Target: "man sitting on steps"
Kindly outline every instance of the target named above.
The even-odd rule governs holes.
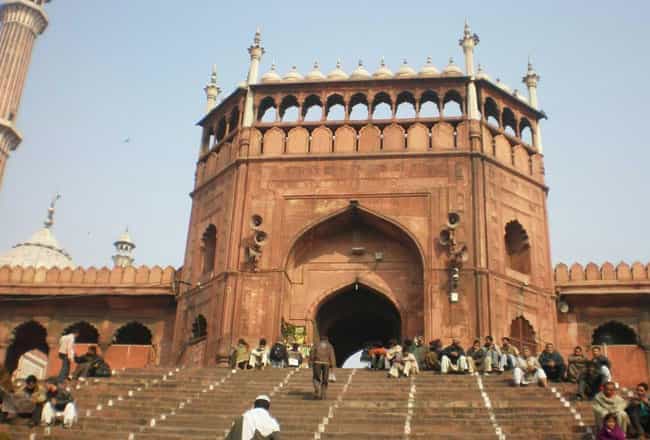
[[[545,350],[539,355],[539,361],[548,379],[553,382],[561,382],[564,378],[566,367],[563,358],[560,353],[555,350],[552,343],[547,343],[545,346]]]
[[[236,419],[231,429],[224,440],[280,440],[280,427],[276,419],[271,416],[269,412],[270,406],[270,398],[265,395],[260,395],[255,399],[253,408],[247,411],[241,416]]]
[[[610,413],[614,413],[617,418],[618,424],[624,432],[626,432],[629,424],[629,419],[628,415],[625,411],[627,405],[627,401],[617,394],[616,387],[613,382],[608,382],[604,384],[603,391],[597,394],[592,405],[596,427],[602,426],[604,417]]]
[[[514,369],[517,364],[517,359],[519,356],[519,352],[517,348],[511,344],[510,338],[506,337],[502,337],[502,345],[500,349],[501,355],[499,367],[499,371],[503,371],[507,369]]]
[[[460,373],[467,373],[469,369],[465,353],[458,339],[453,339],[452,344],[445,348],[442,353],[441,368],[441,374],[447,374],[449,370]]]
[[[518,358],[513,371],[513,378],[514,386],[518,386],[527,385],[531,383],[536,383],[543,387],[547,387],[547,378],[537,358],[533,355],[528,347],[524,347],[522,356]]]
[[[313,375],[314,394],[316,399],[324,400],[326,396],[329,378],[330,370],[336,366],[335,352],[326,335],[322,335],[320,341],[312,349],[310,356],[310,360],[312,365]]]
[[[264,369],[268,364],[268,357],[269,351],[267,347],[267,342],[265,338],[260,339],[258,347],[254,349],[250,352],[249,367],[251,368]]]

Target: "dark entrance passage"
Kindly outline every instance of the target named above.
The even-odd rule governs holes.
[[[341,366],[346,359],[369,343],[376,341],[387,343],[389,339],[395,338],[399,340],[401,335],[401,319],[398,311],[392,303],[383,295],[359,283],[356,283],[333,295],[319,308],[316,319],[319,334],[326,334],[335,349],[338,366]]]
[[[7,350],[5,362],[5,367],[9,372],[13,372],[17,368],[20,357],[25,353],[34,349],[37,349],[47,355],[49,352],[49,347],[46,340],[47,332],[45,328],[37,321],[32,320],[23,323],[16,327],[13,332],[13,339]]]

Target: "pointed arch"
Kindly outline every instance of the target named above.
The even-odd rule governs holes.
[[[608,345],[636,345],[639,341],[636,332],[628,326],[618,321],[608,321],[595,329],[592,335],[592,344],[597,345],[607,344]]]
[[[62,335],[71,333],[75,330],[79,332],[79,336],[75,340],[76,342],[81,343],[87,343],[94,344],[98,343],[99,339],[99,332],[96,327],[89,323],[85,321],[79,321],[69,326],[63,331]]]
[[[137,321],[132,321],[119,328],[115,333],[113,337],[113,343],[117,345],[151,345],[152,341],[152,333],[149,328]]]
[[[520,315],[511,322],[510,331],[510,335],[511,343],[521,351],[525,347],[529,348],[534,356],[537,352],[537,343],[535,330],[530,322],[522,315]]]
[[[24,354],[35,349],[40,351],[46,355],[49,353],[49,347],[47,343],[47,330],[41,323],[35,320],[30,320],[20,324],[12,330],[11,340],[5,356],[4,363],[5,368],[11,373],[17,368],[20,357]]]

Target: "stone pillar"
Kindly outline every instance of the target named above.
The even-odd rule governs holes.
[[[15,126],[16,119],[27,75],[33,47],[36,37],[44,31],[49,23],[43,7],[32,0],[5,0],[0,6],[0,186],[9,152],[15,150],[23,139]]]
[[[209,83],[205,86],[204,90],[206,94],[207,103],[206,106],[206,114],[210,112],[217,104],[217,99],[221,91],[217,83],[217,74],[216,65],[213,65],[210,79]],[[225,131],[228,132],[228,130]]]
[[[254,97],[250,86],[256,84],[259,71],[259,66],[261,58],[264,53],[264,49],[261,45],[261,35],[259,29],[258,29],[255,35],[254,42],[248,49],[251,59],[248,76],[247,83],[248,88],[244,106],[243,123],[242,122],[243,127],[251,127],[254,121]]]

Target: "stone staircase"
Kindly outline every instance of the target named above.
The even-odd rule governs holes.
[[[185,369],[162,369],[126,370],[109,379],[92,380],[73,388],[79,410],[79,421],[73,429],[65,430],[60,427],[30,429],[24,424],[0,425],[0,432],[9,432],[13,440],[47,439],[157,440],[170,439],[211,440],[223,438],[235,417],[250,407],[256,395],[271,394],[271,412],[281,425],[283,439],[310,440],[430,439],[434,438],[479,440],[501,438],[532,439],[576,439],[591,438],[587,430],[593,421],[589,404],[571,402],[565,398],[575,390],[567,385],[557,386],[554,392],[536,387],[514,388],[509,386],[508,376],[446,376],[425,372],[414,378],[388,379],[383,372],[336,369],[337,381],[330,385],[327,401],[314,400],[312,396],[311,371],[306,369],[268,369],[261,371],[236,371],[219,368]]]

